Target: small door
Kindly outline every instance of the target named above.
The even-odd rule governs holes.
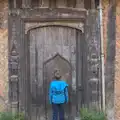
[[[46,115],[48,118],[48,119],[52,120],[52,106],[50,105],[48,95],[49,91],[49,87],[50,83],[54,78],[53,79],[53,74],[54,70],[59,68],[62,78],[61,79],[66,81],[69,85],[71,85],[71,81],[72,77],[71,76],[72,72],[72,68],[70,63],[64,58],[59,54],[57,54],[50,59],[45,62],[43,68],[44,66],[44,85],[43,83],[45,94],[45,101],[46,107],[45,111]],[[64,107],[65,115],[65,119],[67,119],[65,120],[70,119],[69,113],[72,113],[70,112],[71,106],[71,102],[69,101],[70,102],[62,107]],[[70,101],[72,96],[69,96],[69,99]],[[70,89],[69,91],[69,95],[70,95]]]
[[[51,120],[52,114],[52,109],[50,103],[49,105],[48,93],[49,85],[52,80],[53,74],[53,72],[55,68],[59,68],[62,73],[62,79],[66,81],[69,85],[69,102],[65,107],[65,116],[66,120],[74,120],[77,114],[78,110],[81,105],[81,93],[82,92],[78,91],[78,86],[81,86],[81,78],[82,68],[81,64],[82,60],[79,58],[82,56],[80,40],[81,35],[81,31],[68,27],[56,26],[49,26],[47,27],[42,27],[30,30],[28,34],[29,36],[29,43],[30,63],[30,71],[29,69],[30,75],[30,102],[30,110],[31,120]]]

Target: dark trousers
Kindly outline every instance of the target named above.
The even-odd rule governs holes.
[[[59,116],[59,120],[64,120],[64,111],[63,104],[52,104],[53,114],[53,120],[58,120],[58,118]]]

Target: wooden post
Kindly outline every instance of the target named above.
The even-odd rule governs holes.
[[[76,0],[76,8],[84,8],[84,0]]]
[[[50,0],[49,5],[50,8],[55,8],[56,6],[56,0]]]
[[[30,8],[31,4],[31,0],[22,0],[22,7],[25,8]]]
[[[94,9],[95,9],[95,0],[91,0],[91,8]]]

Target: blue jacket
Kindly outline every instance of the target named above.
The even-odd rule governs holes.
[[[54,80],[50,83],[49,94],[49,98],[50,104],[55,103],[53,104],[58,104],[67,103],[68,101],[68,85],[65,81],[59,80],[60,81],[56,80]]]

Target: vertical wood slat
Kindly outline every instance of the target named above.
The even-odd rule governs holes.
[[[35,97],[34,91],[35,92],[36,92],[35,89],[35,83],[36,79],[35,76],[36,78],[35,73],[35,40],[36,42],[35,37],[35,31],[31,31],[33,32],[30,32],[30,78],[31,90],[32,96],[30,97]]]
[[[13,41],[14,35],[14,33],[16,29],[14,30],[13,30],[15,22],[14,24],[14,17],[10,16],[8,16],[8,24],[9,22],[8,27],[9,32],[8,35],[8,45],[9,43],[8,53],[9,57],[8,55],[8,65],[9,65],[10,65],[11,53],[12,48],[13,44],[14,39]],[[10,107],[12,110],[12,98],[13,100],[12,95],[12,87],[11,76],[11,72],[9,68],[9,79],[8,77],[9,81],[9,97]],[[12,2],[11,4],[10,8],[12,6]],[[10,66],[7,66],[9,67],[10,67]]]
[[[87,9],[91,9],[91,0],[84,0],[84,8]]]
[[[33,0],[22,0],[22,7],[25,8],[30,8],[32,2],[31,1]]]
[[[16,8],[22,8],[22,0],[16,0]]]
[[[14,8],[14,0],[9,0],[9,4],[8,4],[10,9],[13,8]]]
[[[8,49],[8,69],[9,67],[10,62],[9,64],[10,60],[11,55],[10,57],[11,51],[12,37],[12,17],[10,16],[8,16],[8,46],[9,44]],[[10,109],[12,107],[11,104],[11,93],[12,95],[11,91],[12,93],[11,88],[11,82],[10,78],[11,74],[10,76],[10,69],[8,73],[9,86],[9,90],[8,94],[9,98],[8,97],[10,104]],[[10,3],[9,2],[9,4],[10,4]]]
[[[38,7],[39,5],[39,0],[31,0],[31,7]]]
[[[95,9],[95,0],[91,0],[91,8],[94,9]]]
[[[12,8],[21,8],[22,6],[22,0],[9,0],[9,6],[10,10]]]
[[[41,8],[42,7],[49,8],[49,4],[51,4],[49,2],[51,1],[49,0],[42,0]]]
[[[30,64],[29,67],[30,71],[29,76],[30,74],[30,82],[29,80],[30,84],[30,101],[31,99],[30,108],[30,113],[31,119],[35,119],[32,117],[35,116],[34,113],[33,102],[32,98],[34,98],[36,93],[35,94],[33,93],[37,91],[34,91],[34,88],[35,84],[34,86],[35,76],[35,67],[32,66],[35,66],[35,48],[34,50],[35,46],[35,36],[33,34],[36,32],[32,31],[34,32],[30,31],[29,38],[30,43],[29,46],[29,52],[30,56],[29,54],[30,59],[29,57],[30,61],[29,59]],[[31,63],[32,61],[32,65]]]
[[[67,0],[56,0],[56,5],[58,8],[61,7],[67,7]]]
[[[81,36],[82,32],[81,34],[80,31],[76,31],[76,48],[77,46],[76,51],[76,89],[77,87],[76,94],[76,104],[77,108],[76,108],[78,113],[79,109],[80,107],[81,109],[81,101],[82,103],[81,99],[82,101],[81,91],[79,89],[81,88],[78,88],[82,86],[82,79],[83,81],[82,76],[82,75],[80,71],[82,71],[82,65],[81,67],[82,63],[81,59],[82,57],[82,53],[81,55],[82,47],[81,49],[82,44],[81,46],[82,42],[80,41],[82,41]]]
[[[31,81],[31,86],[32,96],[33,96],[35,100],[33,100],[32,104],[40,104],[40,102],[42,106],[39,106],[39,109],[36,107],[32,105],[32,108],[31,109],[35,110],[31,112],[31,114],[32,118],[36,120],[38,116],[38,114],[41,120],[43,116],[44,118],[44,102],[43,98],[44,98],[43,90],[41,88],[43,87],[43,78],[41,77],[42,75],[41,69],[43,62],[43,55],[40,53],[44,52],[43,49],[44,45],[44,41],[45,41],[43,37],[44,36],[44,32],[39,29],[37,29],[30,32],[30,34],[31,38],[30,36],[30,62],[31,60],[30,64],[31,68],[30,74],[31,78],[30,77]],[[40,90],[37,91],[36,89],[39,89],[40,87]],[[39,78],[39,79],[35,77],[38,76]],[[38,101],[39,99],[39,102],[36,102],[36,100]],[[34,84],[35,82],[36,80],[36,84]],[[39,50],[39,52],[36,51]]]
[[[19,60],[20,56],[20,47],[19,49],[20,42],[19,44],[20,38],[20,20],[19,16],[14,16],[16,17],[10,16],[9,17],[9,38],[8,36],[9,42],[9,60],[11,56],[10,55],[11,50],[13,46],[15,46],[15,50],[18,54],[18,65],[21,65],[19,64],[20,58]],[[19,99],[18,97],[20,93],[19,94],[19,90],[16,91],[16,89],[13,89],[15,90],[10,92],[15,92],[16,93],[17,91],[17,97],[18,99],[15,101],[9,101],[11,102],[15,102],[17,103],[13,104],[13,108],[15,104],[15,106],[18,110],[19,105],[18,107],[19,101]],[[21,81],[21,77],[19,76],[20,72],[19,67],[17,69],[18,73],[14,73],[17,79],[17,83],[20,79]],[[15,78],[10,75],[12,74],[9,74],[9,81],[10,83],[12,82],[11,79]],[[15,86],[12,86],[12,84],[10,84],[10,89],[11,89]],[[9,71],[9,73],[12,73],[12,71]],[[9,69],[9,70],[13,70],[11,69],[13,68]],[[10,99],[12,100],[15,98]],[[19,87],[16,88],[19,89]]]
[[[37,93],[38,89],[39,82],[38,79],[39,81],[38,76],[38,71],[39,73],[38,68],[38,54],[37,41],[36,37],[35,38],[35,75],[36,79],[35,77],[37,85],[36,86],[36,94],[35,92],[36,96],[36,99],[38,95],[38,91]],[[37,29],[35,35],[35,37],[37,34]]]
[[[98,6],[99,8],[99,0],[95,0],[95,6],[96,10]]]
[[[81,82],[82,87],[80,88],[82,88],[81,99],[82,105],[86,105],[87,103],[87,91],[86,93],[87,89],[87,69],[88,71],[87,64],[87,43],[85,39],[85,35],[83,32],[81,35],[81,49],[80,47],[81,53],[81,72],[82,70],[81,79],[82,79]]]
[[[85,101],[84,102],[87,106],[88,107],[89,107],[89,103],[91,94],[91,91],[89,89],[89,85],[88,81],[89,77],[88,79],[89,74],[88,67],[89,69],[88,63],[89,62],[85,59],[86,63],[87,64],[83,64],[83,75],[85,79],[86,87],[86,89],[84,91],[85,97]],[[82,51],[85,51],[83,58],[85,58],[84,56],[86,56],[88,59],[89,53],[89,45],[88,47],[89,43],[88,40],[90,39],[91,35],[90,22],[89,24],[90,18],[88,15],[87,18],[85,29],[85,41],[83,49],[85,49]],[[84,73],[85,71],[85,75]]]
[[[26,101],[27,105],[26,104],[27,107],[27,116],[28,114],[27,118],[30,119],[31,119],[31,115],[32,111],[31,113],[32,108],[31,105],[32,101],[31,96],[31,82],[30,77],[31,79],[30,72],[30,41],[31,35],[30,37],[30,33],[31,32],[27,33],[27,41],[26,46],[27,44],[27,51],[26,49],[27,55],[27,81],[26,79],[27,88],[26,93],[27,91],[27,97],[26,95],[27,99]]]
[[[16,8],[16,2],[18,1],[14,0],[13,3],[14,8]]]
[[[93,107],[93,105],[97,107],[96,104],[98,104],[99,100],[100,100],[99,93],[100,92],[98,88],[100,87],[96,85],[100,84],[99,83],[100,77],[99,79],[99,74],[97,69],[97,65],[98,66],[100,65],[100,61],[98,60],[100,52],[99,41],[99,31],[98,24],[96,20],[96,16],[94,11],[93,11],[89,12],[89,13],[87,17],[87,20],[85,30],[86,35],[85,36],[85,41],[87,46],[83,48],[87,50],[84,50],[88,52],[85,52],[85,53],[89,59],[87,60],[87,64],[85,64],[87,68],[86,70],[87,76],[86,83],[87,87],[85,95],[86,95],[86,102],[88,106]]]
[[[28,57],[28,43],[27,45],[28,39],[26,34],[25,37],[24,43],[25,53],[25,112],[26,110],[25,115],[25,117],[28,118],[28,114],[27,116],[26,112],[28,112],[28,105],[27,101],[29,100],[28,97],[28,90],[27,92],[28,88],[28,81],[27,83],[28,79],[27,73],[28,63],[28,59],[27,61]]]
[[[25,110],[25,105],[26,101],[25,100],[26,96],[24,95],[26,95],[25,90],[26,92],[25,88],[26,89],[25,83],[26,79],[26,63],[25,48],[25,35],[24,33],[25,27],[24,28],[25,24],[24,23],[21,19],[20,21],[20,28],[19,26],[20,30],[20,37],[19,35],[20,39],[19,37],[20,41],[20,67],[21,65],[20,70],[20,74],[21,78],[19,82],[21,82],[19,84],[20,90],[21,88],[20,93],[20,110],[23,111]],[[24,58],[23,60],[23,56],[25,56]]]
[[[49,0],[31,0],[31,7],[38,7],[36,8],[43,7],[49,7]]]
[[[84,0],[76,0],[76,8],[84,8]]]
[[[50,8],[56,8],[56,2],[58,1],[54,0],[50,0],[49,5]]]
[[[24,48],[24,42],[25,42],[24,40],[25,40],[25,34],[24,34],[24,23],[22,23],[22,21],[21,21],[21,32],[22,34],[21,34],[21,47],[22,47],[22,50],[21,50],[21,73],[22,73],[22,79],[21,79],[21,82],[22,82],[22,93],[24,93],[24,94],[22,94],[22,97],[21,97],[21,103],[23,103],[21,104],[22,109],[24,109],[24,107],[23,107],[25,105],[25,66],[27,66],[25,65],[26,57],[25,57],[25,61],[22,59],[22,56],[25,56],[25,48]],[[23,46],[23,47],[22,46]]]
[[[76,5],[76,0],[66,0],[67,3],[67,7],[72,7],[73,9]]]
[[[17,48],[18,54],[19,55],[19,70],[18,70],[18,107],[19,107],[19,104],[20,102],[19,101],[20,101],[20,96],[21,94],[20,93],[21,90],[20,90],[21,88],[20,88],[19,84],[20,86],[21,76],[19,76],[21,72],[20,67],[21,67],[21,64],[20,64],[21,52],[20,52],[20,33],[21,33],[21,29],[20,29],[20,19],[19,16],[16,17],[14,22],[15,22],[16,25],[16,38],[15,39],[16,39],[16,48]],[[18,109],[20,109],[18,108]],[[16,22],[15,21],[16,21]]]

